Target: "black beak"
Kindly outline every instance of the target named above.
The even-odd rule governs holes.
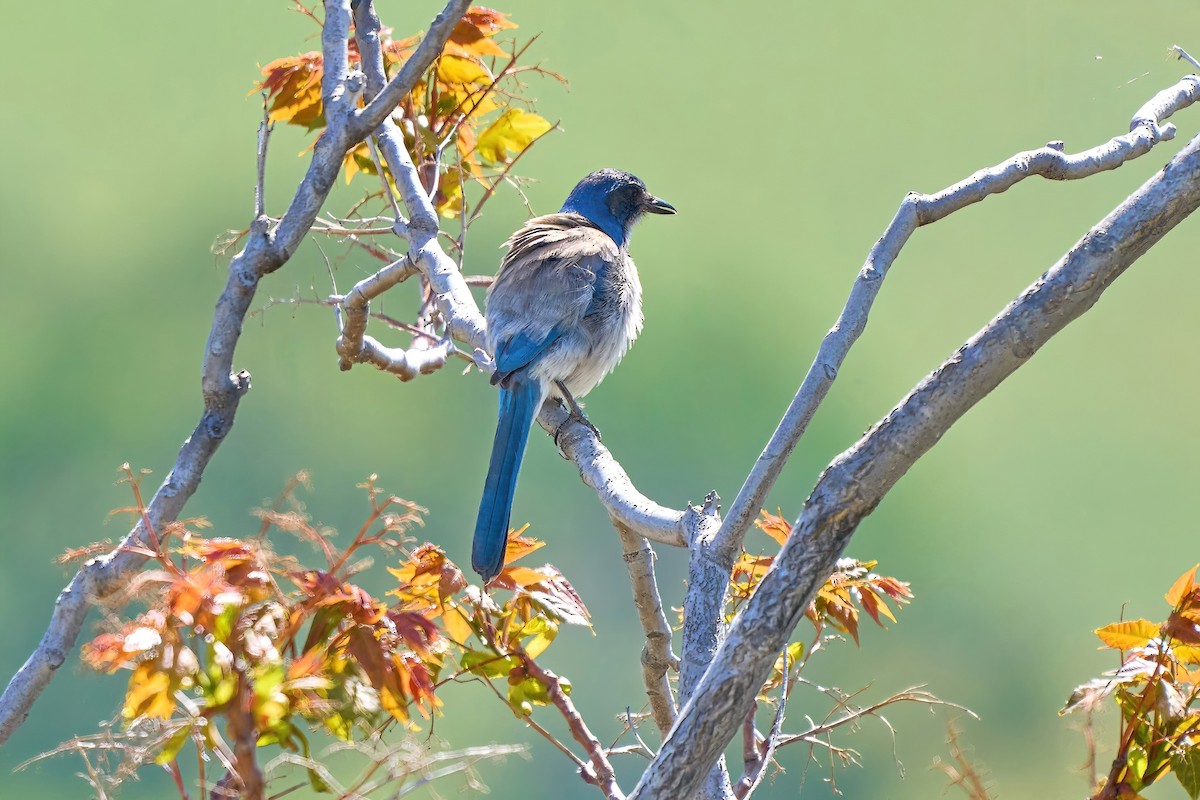
[[[672,215],[677,213],[675,207],[660,198],[651,195],[647,195],[643,201],[643,206],[646,212],[656,214],[665,214]]]

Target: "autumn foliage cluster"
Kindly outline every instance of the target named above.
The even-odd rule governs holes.
[[[262,529],[251,538],[203,537],[204,520],[194,519],[153,532],[145,554],[157,567],[142,574],[130,592],[149,608],[83,646],[84,662],[106,672],[130,671],[122,715],[129,723],[146,718],[174,719],[174,734],[155,755],[159,764],[169,764],[188,742],[233,762],[231,743],[248,736],[255,747],[274,745],[309,755],[308,729],[319,728],[346,742],[396,722],[412,729],[415,717],[428,718],[438,711],[437,685],[465,674],[504,679],[508,704],[519,713],[528,714],[534,705],[548,703],[551,689],[569,694],[570,684],[529,666],[552,643],[562,623],[588,625],[588,612],[568,582],[553,566],[530,567],[513,564],[539,549],[543,543],[514,535],[503,572],[492,584],[494,595],[468,584],[461,570],[431,543],[414,547],[406,532],[422,523],[422,508],[381,491],[371,479],[365,484],[371,512],[345,548],[334,547],[330,530],[315,526],[301,510],[262,509]],[[352,579],[364,567],[368,549],[381,550],[397,560],[388,570],[396,581],[386,600],[371,595]],[[296,537],[316,549],[323,563],[315,569],[273,552],[268,536],[272,528]],[[212,722],[226,719],[224,735]]]
[[[449,220],[463,215],[465,187],[469,182],[482,186],[484,193],[474,212],[490,197],[519,157],[554,126],[530,109],[532,102],[524,93],[526,76],[533,74],[563,79],[540,66],[519,63],[534,39],[520,45],[514,39],[500,43],[497,34],[517,28],[505,13],[474,5],[455,28],[442,54],[393,114],[438,213]],[[255,87],[269,98],[269,119],[318,131],[325,125],[321,104],[322,53],[315,51],[273,60],[263,68],[263,80]],[[347,153],[343,171],[348,182],[361,173],[388,174],[367,141]],[[389,74],[406,60],[420,41],[419,35],[396,40],[387,37],[381,45]],[[352,67],[360,60],[354,39],[348,42]],[[319,23],[317,16],[300,6],[301,11]]]
[[[1196,566],[1178,578],[1164,597],[1172,610],[1161,624],[1141,618],[1114,623],[1095,630],[1104,647],[1121,653],[1121,666],[1077,688],[1061,713],[1083,712],[1089,717],[1100,707],[1115,702],[1121,716],[1116,751],[1109,773],[1098,780],[1094,797],[1098,800],[1137,800],[1140,792],[1165,775],[1173,774],[1192,800],[1200,797],[1200,679],[1200,583],[1196,582]]]
[[[248,771],[259,771],[258,749],[272,746],[297,754],[315,790],[330,791],[309,742],[313,731],[322,729],[337,741],[364,741],[397,724],[407,733],[443,711],[437,690],[451,680],[481,683],[519,718],[528,718],[538,706],[552,706],[576,728],[587,729],[570,700],[571,682],[538,662],[564,625],[591,626],[588,611],[573,587],[554,566],[526,564],[543,543],[513,531],[502,573],[485,588],[473,585],[436,544],[416,544],[409,534],[423,523],[423,508],[382,491],[371,478],[364,485],[370,510],[350,541],[338,548],[333,530],[314,524],[294,497],[301,475],[271,508],[258,510],[261,525],[256,534],[242,538],[202,535],[208,523],[194,518],[151,532],[143,554],[153,563],[115,603],[144,603],[145,610],[123,620],[112,606],[106,629],[83,647],[82,658],[92,669],[129,672],[121,714],[128,729],[152,721],[164,731],[149,756],[181,782],[180,753],[191,743],[201,765],[214,759],[230,771],[222,780],[236,790]],[[762,700],[785,702],[809,656],[819,650],[828,626],[856,637],[859,608],[876,620],[895,618],[880,594],[904,603],[910,595],[907,584],[869,572],[870,564],[846,559],[807,614],[816,632],[811,646],[791,645],[763,688]],[[772,556],[746,554],[730,587],[730,612],[754,591]],[[370,554],[383,555],[392,586],[382,598],[367,592],[356,578],[372,565]],[[270,539],[281,534],[297,539],[318,555],[319,567],[276,552]],[[765,513],[758,526],[779,542],[787,534],[783,517]],[[128,476],[137,504],[127,511],[145,517],[136,476]],[[630,733],[637,719],[627,716]]]

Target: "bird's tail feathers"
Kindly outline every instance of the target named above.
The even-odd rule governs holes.
[[[478,514],[472,549],[472,566],[486,583],[501,572],[507,541],[511,509],[518,475],[532,422],[542,398],[540,383],[518,374],[500,391],[498,422],[489,467]]]

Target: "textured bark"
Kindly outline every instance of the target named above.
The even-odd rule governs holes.
[[[630,798],[675,798],[693,794],[745,718],[776,657],[859,524],[912,465],[931,448],[954,423],[1071,321],[1082,315],[1131,264],[1200,205],[1200,140],[1198,136],[1156,176],[1092,229],[1065,256],[919,385],[891,412],[825,470],[796,521],[789,539],[756,593],[736,617],[726,639],[653,763],[645,772]]]

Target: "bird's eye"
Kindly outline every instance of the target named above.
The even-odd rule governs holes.
[[[645,192],[633,186],[621,186],[610,193],[607,199],[610,212],[619,219],[627,217],[632,209],[637,205],[639,196]]]

